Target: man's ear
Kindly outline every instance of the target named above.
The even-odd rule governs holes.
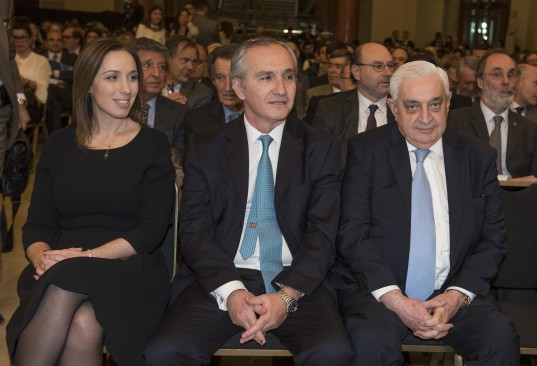
[[[397,112],[397,107],[392,98],[388,98],[387,101],[388,105],[394,116],[396,121],[397,121],[398,117]]]
[[[352,65],[351,67],[351,71],[353,75],[356,80],[360,80],[360,67],[357,65]]]
[[[244,89],[242,86],[241,82],[238,78],[234,78],[233,80],[232,78],[232,87],[239,99],[243,101],[245,100],[245,96]]]

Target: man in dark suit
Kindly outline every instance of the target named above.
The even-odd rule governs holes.
[[[203,0],[193,0],[191,5],[194,5],[195,11],[192,18],[192,23],[199,28],[199,33],[196,40],[205,47],[212,43],[219,41],[218,32],[218,23],[214,20],[208,17],[209,7],[207,1]]]
[[[233,56],[231,70],[233,88],[244,104],[244,115],[226,126],[193,134],[186,158],[180,224],[181,251],[185,262],[171,287],[183,289],[170,307],[161,324],[149,342],[145,354],[148,365],[194,365],[207,364],[211,355],[234,334],[241,332],[241,342],[254,341],[264,345],[266,331],[274,333],[292,353],[300,365],[348,365],[351,357],[350,345],[338,315],[334,296],[325,282],[325,276],[334,259],[334,242],[338,223],[340,176],[338,142],[331,136],[315,130],[299,121],[288,116],[293,107],[297,64],[292,52],[286,45],[268,37],[249,39],[241,44]]]
[[[520,76],[516,87],[514,100],[511,104],[510,109],[515,112],[524,116],[534,122],[537,122],[537,66],[526,64],[519,64],[518,68]]]
[[[195,108],[208,103],[213,100],[213,91],[208,87],[199,82],[195,82],[192,78],[194,71],[194,65],[198,63],[199,55],[198,50],[195,43],[188,38],[175,35],[167,40],[166,45],[168,52],[168,56],[167,65],[170,82],[163,90],[163,95],[172,100],[181,104],[185,105],[190,109]]]
[[[341,289],[339,294],[340,308],[352,340],[354,355],[353,365],[402,365],[401,342],[410,333],[424,339],[440,339],[452,347],[465,358],[467,365],[519,365],[518,338],[511,320],[504,315],[490,296],[490,281],[495,275],[506,251],[504,224],[495,165],[495,152],[490,146],[469,135],[446,128],[450,92],[447,73],[426,61],[416,61],[401,66],[392,77],[390,106],[397,122],[354,137],[349,141],[349,155],[342,192],[342,210],[337,247],[339,260],[330,279]]]
[[[314,119],[313,126],[332,133],[341,140],[342,166],[345,166],[347,146],[348,139],[357,134],[378,126],[393,122],[394,118],[387,105],[387,98],[391,76],[395,68],[391,55],[385,47],[376,43],[365,43],[357,48],[353,56],[352,74],[357,81],[357,90],[351,90],[332,97],[321,100]]]
[[[172,152],[172,156],[177,169],[185,150],[184,139],[184,122],[185,114],[188,109],[182,104],[176,103],[160,94],[164,83],[164,78],[166,67],[167,49],[159,43],[147,38],[143,37],[131,41],[141,62],[144,75],[144,100],[147,105],[147,110],[146,117],[144,122],[149,126],[165,133],[168,139]]]
[[[516,113],[510,111],[509,106],[513,100],[517,78],[517,69],[514,61],[508,54],[501,50],[494,50],[484,55],[480,60],[477,70],[477,84],[481,91],[481,100],[478,106],[454,110],[449,113],[448,126],[475,136],[495,146],[497,150],[497,167],[500,179],[515,178],[522,180],[533,180],[537,174],[537,124]],[[493,143],[494,136],[498,136],[498,147]]]
[[[73,70],[77,55],[73,53],[70,53],[63,49],[63,37],[61,32],[57,31],[48,31],[46,39],[47,50],[42,53],[50,62],[52,73],[48,89],[47,102],[47,129],[51,132],[62,127],[61,120],[61,113],[65,111],[72,111],[72,92]]]
[[[210,77],[216,89],[218,100],[207,104],[187,112],[185,116],[185,140],[187,145],[191,135],[195,132],[218,127],[223,125],[238,117],[242,112],[243,107],[242,102],[238,97],[232,87],[230,73],[232,56],[237,48],[236,44],[217,47],[211,54],[209,62],[209,69]]]

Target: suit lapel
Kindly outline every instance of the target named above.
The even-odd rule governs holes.
[[[461,223],[460,220],[462,213],[464,198],[464,183],[468,178],[464,176],[465,170],[461,169],[463,165],[463,154],[461,150],[457,149],[457,145],[456,141],[447,129],[443,136],[444,166],[445,166],[446,182],[448,198],[450,235],[451,257],[455,252],[458,241],[458,234]]]
[[[302,157],[304,146],[302,135],[297,126],[297,122],[289,118],[288,118],[285,125],[279,154],[275,190],[275,205],[277,205],[282,199],[297,168],[298,163],[302,160]]]
[[[249,164],[248,144],[243,116],[241,118],[231,125],[229,126],[227,139],[227,143],[224,148],[227,163],[231,178],[235,186],[242,203],[246,208],[247,196],[248,192]]]
[[[523,136],[524,132],[524,128],[523,128],[522,124],[519,124],[520,116],[513,112],[509,111],[508,116],[508,129],[507,138],[506,157],[506,161],[510,161],[510,158],[515,149],[517,142],[519,143],[524,140]]]
[[[481,110],[480,106],[479,106],[472,109],[470,113],[470,118],[469,122],[475,131],[477,136],[484,141],[489,142],[489,135],[486,122],[483,114]]]
[[[404,215],[407,219],[410,226],[411,210],[412,175],[410,167],[409,155],[406,143],[397,126],[394,125],[392,129],[392,134],[390,138],[392,144],[388,149],[387,153],[388,159],[396,181],[398,185],[404,209],[406,214]]]

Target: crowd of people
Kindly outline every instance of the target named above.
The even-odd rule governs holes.
[[[265,344],[267,331],[276,335],[300,365],[402,365],[401,342],[409,333],[424,339],[441,339],[461,354],[469,365],[519,365],[519,346],[515,327],[492,298],[490,287],[506,249],[498,180],[537,180],[537,52],[522,52],[511,56],[498,45],[488,46],[482,39],[470,50],[438,32],[429,46],[419,49],[404,30],[401,40],[397,31],[380,43],[347,44],[334,38],[318,39],[307,26],[303,35],[277,39],[260,34],[235,33],[230,25],[209,19],[205,1],[193,1],[178,12],[172,29],[165,27],[162,7],[154,4],[136,29],[112,33],[93,23],[85,30],[75,24],[44,23],[37,29],[26,19],[16,17],[10,25],[20,80],[31,120],[45,113],[50,134],[40,154],[27,222],[23,228],[23,244],[29,263],[19,279],[20,305],[6,327],[10,356],[16,365],[101,364],[103,343],[120,365],[202,365],[234,334],[241,333],[240,341]],[[170,238],[174,180],[181,194],[179,232],[182,264],[171,285],[160,245]],[[65,112],[71,115],[72,125],[61,119]]]

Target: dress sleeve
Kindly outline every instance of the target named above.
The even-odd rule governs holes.
[[[34,185],[27,220],[22,229],[23,233],[23,244],[25,251],[32,244],[36,242],[41,241],[46,243],[53,247],[55,237],[59,222],[59,212],[53,198],[53,184],[54,180],[51,172],[55,140],[53,135],[46,142],[37,165]]]
[[[146,254],[151,252],[160,245],[172,221],[172,210],[175,196],[174,183],[175,171],[171,159],[171,154],[169,144],[164,134],[159,134],[158,138],[151,140],[154,142],[147,151],[152,151],[151,156],[147,159],[148,163],[144,173],[142,192],[143,196],[141,202],[138,224],[126,233],[124,237],[133,247],[138,254]]]

